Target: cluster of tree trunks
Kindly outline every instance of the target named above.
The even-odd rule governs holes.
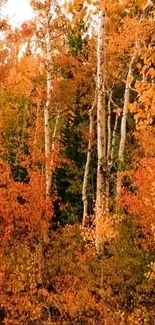
[[[87,157],[84,174],[82,195],[83,201],[83,226],[87,227],[89,218],[88,203],[88,182],[91,165],[91,159],[92,145],[94,133],[93,126],[94,115],[96,114],[97,118],[96,126],[97,124],[97,156],[98,160],[97,165],[97,176],[96,197],[94,211],[95,216],[96,238],[95,244],[98,251],[103,241],[101,229],[105,216],[108,215],[109,210],[110,192],[110,185],[109,183],[111,170],[114,163],[117,166],[115,198],[113,200],[113,211],[119,212],[120,206],[120,202],[122,182],[122,175],[121,171],[123,171],[125,150],[127,126],[127,120],[128,108],[130,101],[130,96],[131,84],[134,78],[133,75],[133,67],[137,57],[139,40],[135,38],[135,44],[133,52],[130,56],[128,65],[128,69],[125,83],[124,98],[124,102],[120,119],[120,126],[118,131],[118,125],[119,115],[116,111],[115,122],[112,130],[111,115],[112,117],[111,103],[117,107],[112,98],[112,89],[107,89],[106,84],[106,55],[105,51],[106,33],[106,9],[101,2],[99,5],[98,24],[97,58],[96,92],[94,102],[89,113],[89,136]],[[119,132],[119,142],[117,154],[117,158],[114,154],[116,143],[116,133]],[[143,15],[144,11],[153,3],[147,1],[146,5],[143,9],[141,15]]]

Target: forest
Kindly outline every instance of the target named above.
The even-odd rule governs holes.
[[[14,27],[6,16],[1,15],[0,20],[0,325],[155,325],[155,149],[155,2],[148,0],[74,0],[70,1],[50,0],[29,0],[33,13],[33,19]],[[1,10],[7,1],[0,0]]]

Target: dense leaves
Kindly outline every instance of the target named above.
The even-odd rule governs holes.
[[[106,9],[104,59],[104,88],[106,120],[105,130],[107,138],[106,143],[107,156],[104,168],[107,189],[105,195],[106,206],[99,224],[99,230],[95,228],[96,208],[97,128],[96,103],[93,107],[94,98],[98,92],[96,88],[97,54],[96,22],[99,8],[93,0],[85,2],[78,0],[61,5],[54,1],[46,1],[32,0],[31,4],[34,10],[34,20],[15,28],[4,19],[0,20],[2,37],[0,41],[0,171],[0,324],[25,325],[117,325],[153,325],[155,318],[154,304],[155,262],[154,246],[155,242],[155,152],[154,135],[155,102],[154,5],[152,1],[102,1],[100,10]],[[87,227],[82,227],[82,188],[88,153],[91,153],[90,166],[87,185],[88,206]],[[119,149],[122,136],[122,121],[126,113],[125,148],[122,161],[118,161]],[[50,150],[47,156],[45,136],[47,129],[44,117],[48,105],[48,119]],[[102,238],[101,248],[97,252],[94,244],[98,230]],[[51,177],[50,191],[47,196],[45,177],[48,171]],[[121,175],[121,188],[119,206],[117,204],[117,183]],[[91,135],[89,126],[91,113],[93,118]],[[92,135],[91,147],[88,151],[88,143]],[[1,6],[5,1],[0,1]]]

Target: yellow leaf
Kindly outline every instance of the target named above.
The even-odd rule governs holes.
[[[142,68],[142,64],[138,62],[136,66],[139,70]]]

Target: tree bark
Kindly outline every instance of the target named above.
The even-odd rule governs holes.
[[[54,166],[54,154],[56,141],[56,137],[57,133],[59,120],[60,116],[60,115],[59,111],[56,117],[54,128],[51,143],[51,152],[50,167],[50,183],[49,185],[51,189],[52,183],[53,174]]]
[[[116,194],[116,209],[119,209],[119,204],[121,191],[122,179],[121,171],[123,167],[124,161],[124,157],[126,138],[126,130],[127,118],[128,108],[130,97],[130,90],[132,79],[132,70],[133,64],[135,60],[136,53],[134,53],[131,59],[129,66],[128,72],[125,89],[124,98],[124,102],[122,118],[121,123],[120,138],[120,142],[118,156],[118,171],[117,175]]]
[[[93,124],[94,110],[96,106],[97,102],[97,98],[95,94],[95,97],[94,102],[89,112],[89,137],[87,155],[85,167],[83,181],[82,195],[83,207],[83,217],[82,224],[84,228],[87,224],[89,212],[88,211],[88,190],[89,178],[91,162],[92,147],[93,139]]]
[[[98,157],[97,174],[97,180],[96,203],[96,219],[95,217],[96,225],[96,249],[98,250],[100,249],[100,245],[102,241],[102,237],[100,232],[101,222],[103,218],[103,214],[105,207],[105,190],[106,184],[105,186],[106,180],[106,124],[105,101],[105,74],[104,45],[105,23],[105,13],[103,9],[99,9],[99,14],[98,39],[97,50],[97,107],[97,153]]]
[[[111,154],[112,138],[111,123],[111,104],[112,92],[111,90],[109,94],[108,107],[108,112],[107,127],[108,134],[107,147],[107,165],[110,166],[111,164]]]
[[[117,113],[116,113],[114,126],[112,134],[112,138],[111,153],[111,159],[110,157],[111,161],[111,165],[115,164],[114,163],[114,153],[116,142],[116,133],[118,125],[118,121],[119,117]]]
[[[49,112],[51,103],[51,92],[52,84],[51,65],[52,56],[51,53],[51,47],[50,32],[50,28],[49,24],[50,18],[48,13],[47,18],[47,23],[46,48],[46,57],[47,55],[46,62],[46,86],[47,84],[46,103],[44,109],[44,124],[45,144],[45,189],[46,195],[50,194],[51,181],[50,164],[50,152],[51,148],[50,147],[50,125],[49,120],[50,116]]]
[[[109,178],[111,167],[111,156],[112,142],[112,138],[111,121],[111,105],[112,91],[110,91],[109,95],[108,106],[108,110],[107,127],[107,167],[106,184],[106,210],[109,211],[109,201],[110,189]]]

